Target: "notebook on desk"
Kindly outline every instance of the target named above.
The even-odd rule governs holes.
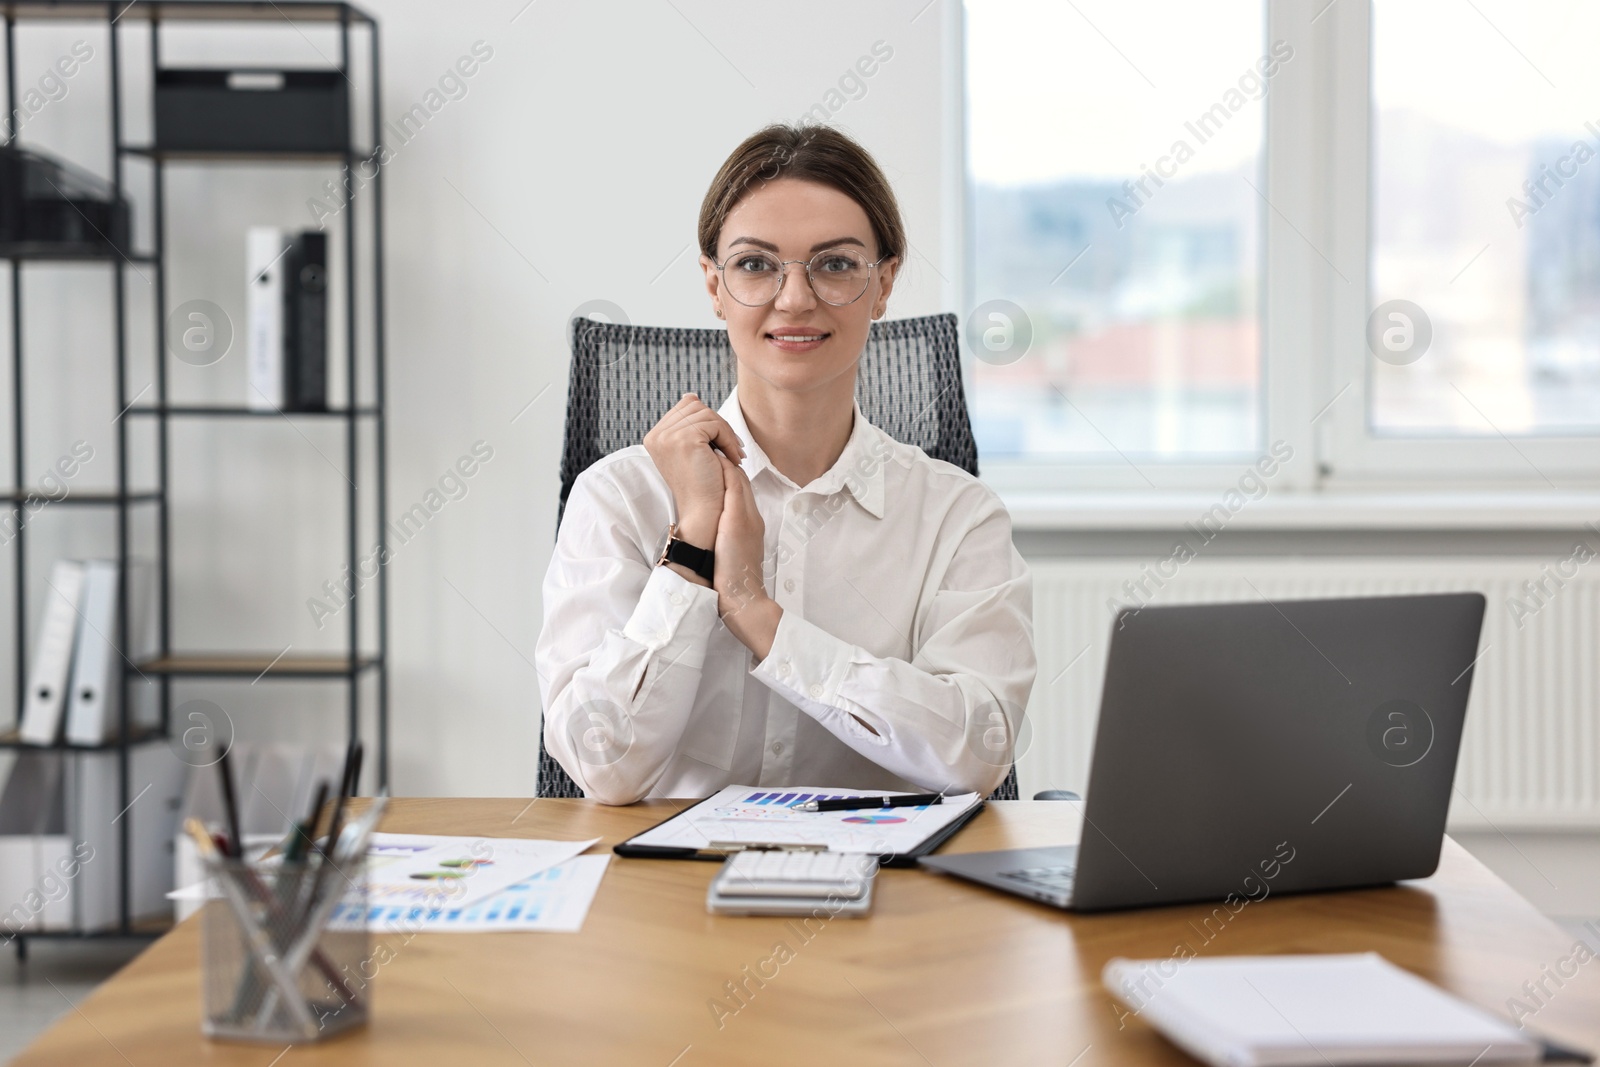
[[[1356,1064],[1529,1064],[1543,1061],[1592,1062],[1589,1054],[1552,1045],[1388,962],[1376,953],[1367,954],[1110,960],[1103,971],[1103,984],[1120,1002],[1184,1050],[1213,1067],[1339,1067]]]
[[[982,808],[984,800],[978,793],[944,796],[940,803],[910,807],[832,811],[805,811],[802,807],[810,801],[865,796],[877,797],[903,795],[890,791],[793,786],[780,788],[732,785],[615,847],[617,855],[639,858],[685,858],[719,860],[734,852],[756,850],[812,850],[877,855],[884,866],[908,866],[946,841]]]

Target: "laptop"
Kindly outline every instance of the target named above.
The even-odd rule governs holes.
[[[1197,901],[1251,902],[1281,893],[1374,886],[1429,876],[1437,869],[1485,604],[1479,593],[1147,607],[1120,611],[1114,621],[1079,845],[924,857],[921,866],[1065,909],[1095,911]]]

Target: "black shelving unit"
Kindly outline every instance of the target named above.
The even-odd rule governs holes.
[[[361,737],[362,680],[375,677],[375,773],[378,790],[388,788],[387,568],[380,565],[371,586],[376,644],[364,650],[361,623],[368,593],[352,584],[347,605],[347,652],[341,655],[187,653],[173,649],[169,430],[174,419],[216,420],[220,429],[234,419],[331,419],[344,421],[347,479],[345,549],[352,575],[358,572],[362,497],[355,484],[363,426],[373,431],[373,532],[380,560],[387,556],[385,400],[382,167],[358,183],[356,166],[380,158],[380,34],[376,20],[350,3],[303,0],[36,0],[0,3],[5,20],[6,102],[13,132],[19,127],[15,44],[18,25],[30,20],[103,22],[107,24],[113,197],[124,197],[124,163],[132,158],[151,168],[153,250],[0,255],[10,260],[13,488],[0,491],[0,506],[10,506],[14,521],[16,713],[20,721],[28,673],[27,533],[22,511],[34,494],[27,489],[22,283],[24,264],[31,262],[99,264],[113,270],[114,328],[117,472],[115,491],[74,493],[48,506],[111,509],[116,513],[120,586],[117,648],[128,648],[130,519],[140,507],[155,510],[159,607],[158,653],[152,658],[125,665],[118,740],[95,746],[56,745],[61,752],[118,751],[119,798],[124,811],[130,803],[129,752],[133,745],[167,742],[174,680],[282,680],[341,682],[347,686],[347,737]],[[250,165],[264,167],[309,162],[338,167],[344,184],[346,406],[333,411],[287,412],[228,406],[168,403],[166,337],[167,293],[166,184],[168,166]],[[141,22],[148,24],[151,73],[161,69],[161,27],[165,24],[318,22],[338,25],[338,73],[350,80],[353,31],[364,29],[369,47],[370,148],[363,152],[352,142],[341,153],[168,152],[124,140],[122,34]],[[151,400],[129,395],[126,272],[132,265],[153,267],[154,379]],[[131,820],[120,820],[120,920],[113,930],[31,932],[17,936],[19,957],[32,937],[153,937],[161,928],[145,929],[130,916]],[[360,335],[358,208],[370,196],[370,391],[363,400]],[[129,427],[144,419],[154,424],[155,486],[134,489],[129,474]],[[142,678],[158,682],[159,726],[144,730],[130,721],[133,681]],[[0,748],[29,748],[13,732],[0,734]]]

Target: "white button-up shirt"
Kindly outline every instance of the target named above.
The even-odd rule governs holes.
[[[839,787],[989,793],[1005,776],[1036,673],[1029,571],[1012,543],[1010,517],[996,495],[965,471],[896,441],[855,412],[852,434],[834,467],[802,488],[773,468],[747,427],[735,391],[719,410],[745,444],[743,465],[765,524],[765,585],[783,611],[769,655],[759,662],[718,618],[716,593],[656,564],[675,516],[672,494],[642,445],[623,449],[593,464],[573,485],[543,588],[544,622],[537,648],[546,747],[588,795],[612,804],[649,797],[704,797],[727,785]]]

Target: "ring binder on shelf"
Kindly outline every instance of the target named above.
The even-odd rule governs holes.
[[[86,562],[80,621],[78,625],[68,701],[66,739],[69,744],[92,745],[103,743],[111,736],[121,695],[121,661],[115,645],[119,576],[117,564],[110,561],[96,560]]]
[[[31,744],[46,746],[55,744],[61,732],[65,690],[68,680],[85,577],[85,566],[77,561],[57,560],[52,569],[40,637],[28,683],[27,695],[20,730],[21,740]]]
[[[248,407],[261,410],[281,410],[285,403],[285,358],[283,300],[284,286],[284,260],[287,250],[285,235],[277,227],[251,227],[247,233],[247,345]]]

